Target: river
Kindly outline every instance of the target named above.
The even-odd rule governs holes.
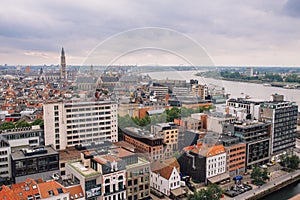
[[[189,81],[191,79],[197,79],[200,83],[213,84],[225,88],[225,92],[230,94],[230,97],[234,98],[241,97],[245,97],[245,95],[249,95],[252,98],[264,100],[269,100],[271,95],[275,93],[279,94],[283,94],[285,96],[285,100],[289,101],[293,101],[300,105],[300,89],[287,89],[275,87],[267,87],[261,84],[241,82],[226,81],[200,77],[195,75],[198,71],[169,71],[167,72],[156,72],[144,73],[149,75],[153,79],[165,79],[167,78],[171,80],[185,80]],[[282,200],[286,200],[300,193],[300,183],[298,182],[290,185],[263,198],[263,200],[275,200],[279,199]]]
[[[269,195],[262,198],[260,199],[263,200],[287,200],[300,193],[300,182],[296,182],[281,189]]]
[[[168,71],[166,72],[151,72],[147,73],[151,78],[156,79],[164,79],[169,78],[167,79],[185,80],[189,81],[191,79],[197,79],[200,83],[213,84],[225,88],[225,92],[230,94],[230,98],[245,97],[245,95],[249,95],[251,98],[263,100],[269,100],[271,95],[276,93],[278,94],[282,94],[285,96],[285,100],[289,101],[293,101],[300,105],[300,89],[286,89],[277,87],[265,86],[263,84],[259,84],[243,82],[236,82],[232,81],[218,80],[210,78],[205,78],[194,75],[200,71]]]

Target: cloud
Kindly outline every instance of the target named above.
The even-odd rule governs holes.
[[[288,0],[285,5],[284,8],[284,13],[290,16],[295,17],[300,17],[300,2],[297,0]]]
[[[61,45],[65,47],[69,64],[81,64],[90,51],[107,38],[120,32],[139,27],[156,27],[169,28],[185,34],[193,38],[207,49],[217,65],[237,64],[242,65],[257,65],[264,64],[275,65],[300,63],[293,52],[299,52],[300,47],[293,45],[299,41],[300,29],[299,9],[300,5],[297,0],[270,0],[262,1],[258,0],[248,1],[231,0],[209,1],[183,1],[171,0],[161,1],[157,0],[151,1],[142,0],[138,1],[123,0],[119,1],[105,1],[91,0],[87,1],[71,0],[64,1],[54,0],[37,1],[33,0],[13,0],[2,2],[0,10],[0,61],[12,64],[26,62],[45,64],[58,63]],[[44,52],[55,57],[44,59],[26,55],[26,52]],[[144,42],[145,40],[139,37],[135,38],[136,43]],[[160,59],[166,61],[166,54]],[[134,60],[133,53],[131,55],[130,61]],[[261,56],[254,56],[257,52]],[[108,48],[106,53],[113,48]],[[136,53],[137,62],[139,59]],[[278,58],[278,54],[283,55]],[[123,45],[119,43],[114,45]],[[260,57],[264,57],[263,61]]]

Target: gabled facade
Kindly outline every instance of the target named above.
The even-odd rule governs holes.
[[[171,191],[176,189],[180,187],[180,168],[179,164],[175,158],[171,158],[162,163],[160,162],[155,162],[151,164],[150,187],[168,196],[171,194]]]

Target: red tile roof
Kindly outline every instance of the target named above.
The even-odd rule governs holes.
[[[73,186],[65,189],[70,193],[70,199],[76,199],[76,197],[78,198],[82,198],[84,197],[84,193],[82,189],[81,185],[75,185],[77,186]]]
[[[4,185],[1,186],[0,195],[0,199],[3,200],[18,200],[18,198],[16,194],[8,187]]]
[[[225,153],[225,149],[223,145],[217,145],[212,147],[211,147],[207,153],[208,154],[205,156],[210,157],[223,153]]]
[[[41,183],[38,184],[38,186],[40,191],[41,197],[42,198],[48,198],[52,196],[56,196],[60,194],[58,190],[61,190],[63,194],[64,193],[68,193],[68,192],[62,185],[57,182],[53,180],[50,181]],[[52,191],[53,194],[52,195],[50,194],[51,192],[49,191]]]
[[[151,171],[157,174],[159,173],[160,175],[161,176],[168,180],[169,180],[170,177],[174,168],[180,173],[180,166],[176,158],[171,158],[162,162],[158,161],[151,163]]]
[[[29,178],[24,182],[16,184],[12,184],[11,189],[13,192],[17,197],[17,199],[27,199],[28,196],[34,196],[34,195],[39,193],[39,189],[38,189],[36,181],[30,178]]]

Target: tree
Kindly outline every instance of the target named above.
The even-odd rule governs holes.
[[[298,169],[298,168],[300,161],[299,157],[295,155],[292,155],[290,158],[290,166],[288,166],[292,169]]]
[[[18,121],[16,125],[16,128],[30,127],[30,125],[27,121],[23,120],[19,121]]]
[[[40,125],[41,127],[44,126],[44,121],[41,119],[37,119],[31,123],[31,126]]]
[[[166,121],[167,120],[169,122],[173,122],[175,118],[176,119],[180,118],[180,116],[181,110],[177,107],[173,107],[169,110],[170,109],[166,109],[165,111],[167,115]]]
[[[211,184],[209,185],[207,191],[211,194],[208,196],[212,196],[212,198],[210,199],[216,200],[220,199],[222,197],[223,191],[221,187],[215,184]]]
[[[0,130],[4,130],[13,129],[15,128],[15,126],[13,122],[3,122],[0,126]]]
[[[218,200],[222,197],[223,191],[218,185],[214,184],[210,184],[206,189],[202,189],[198,191],[194,192],[194,194],[189,195],[188,198],[190,200]]]
[[[290,155],[284,154],[286,155],[281,155],[280,159],[281,159],[280,165],[284,167],[287,167],[293,169],[298,169],[298,168],[300,161],[299,157],[298,157],[295,155]]]
[[[253,183],[256,184],[261,185],[265,183],[265,182],[269,177],[268,178],[268,173],[267,169],[265,169],[263,170],[256,165],[255,165],[251,174],[251,179],[253,179]]]

